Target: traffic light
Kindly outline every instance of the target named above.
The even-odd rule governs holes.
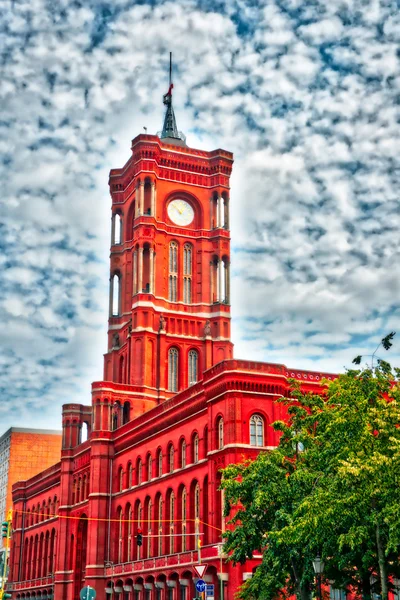
[[[138,529],[137,532],[136,539],[136,543],[138,547],[142,546],[143,542],[142,529]]]
[[[3,599],[1,600],[10,600],[12,598],[12,594],[7,592],[4,592],[3,595]]]
[[[9,521],[3,521],[1,526],[2,538],[8,538],[9,536],[9,528],[10,524]]]

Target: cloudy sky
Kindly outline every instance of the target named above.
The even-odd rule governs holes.
[[[157,1],[2,0],[0,31],[2,41],[0,139],[2,195],[0,222],[1,267],[0,296],[0,433],[9,426],[60,427],[61,404],[68,402],[90,403],[90,382],[102,378],[102,355],[106,348],[110,206],[107,181],[109,168],[122,166],[129,157],[130,140],[147,127],[152,134],[161,128],[163,117],[162,95],[167,89],[168,51],[175,57],[174,102],[179,128],[186,133],[188,145],[211,150],[220,146],[235,153],[232,195],[233,332],[236,356],[274,362],[307,369],[342,370],[355,355],[371,352],[381,337],[392,330],[400,332],[399,188],[400,88],[399,61],[400,13],[395,0],[197,0]],[[391,353],[392,362],[399,364],[400,339]]]

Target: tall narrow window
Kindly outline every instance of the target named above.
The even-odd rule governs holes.
[[[153,463],[151,455],[149,455],[147,459],[147,479],[149,482],[152,478],[152,473]]]
[[[181,468],[185,468],[186,466],[186,441],[184,440],[182,440],[181,445]]]
[[[170,546],[169,550],[170,554],[173,554],[175,550],[174,537],[175,523],[174,519],[175,515],[175,497],[173,492],[172,491],[170,495],[169,506],[169,524],[170,542]]]
[[[189,244],[184,244],[183,267],[183,286],[184,302],[189,305],[192,301],[192,246]]]
[[[117,558],[118,558],[117,562],[120,563],[122,562],[123,548],[123,514],[122,509],[120,506],[118,509],[118,553]]]
[[[161,477],[163,473],[163,456],[161,448],[158,452],[157,460],[158,464],[157,466],[158,468],[158,476]]]
[[[121,244],[122,240],[122,222],[121,215],[117,213],[116,213],[113,218],[113,244],[118,245],[116,244]]]
[[[158,553],[157,551],[158,556],[161,556],[163,552],[162,551],[163,528],[163,501],[161,497],[159,498],[158,513]]]
[[[187,493],[185,487],[182,492],[182,516],[181,514],[182,522],[182,552],[185,552],[187,548],[187,540],[186,536],[187,528]]]
[[[148,531],[147,540],[147,557],[150,558],[151,556],[151,552],[152,530],[152,505],[151,500],[149,500],[147,508],[147,533]]]
[[[143,471],[142,460],[139,458],[137,462],[137,484],[139,485],[142,483],[143,479]]]
[[[118,274],[114,274],[112,280],[112,316],[118,316],[120,313],[120,277]]]
[[[256,446],[260,447],[264,445],[264,429],[263,425],[264,425],[262,417],[256,414],[250,418],[250,443],[252,446]]]
[[[217,438],[218,444],[218,449],[222,449],[224,445],[224,422],[222,417],[218,419],[217,430],[218,440]]]
[[[188,373],[189,385],[192,385],[198,381],[198,352],[195,350],[191,350],[189,351],[188,360]]]
[[[170,243],[169,250],[169,293],[168,297],[170,302],[177,302],[177,289],[178,267],[178,261],[177,257],[178,253],[178,244],[174,241]]]
[[[130,489],[133,485],[133,467],[131,463],[129,463],[128,470],[128,486]]]
[[[174,392],[178,392],[178,350],[175,348],[170,348],[168,355],[168,390]]]
[[[194,437],[193,442],[193,462],[196,463],[198,462],[199,458],[199,437],[197,433]]]
[[[139,502],[137,508],[137,523],[136,525],[138,529],[142,529],[143,525],[143,508],[141,502]],[[139,560],[141,556],[141,547],[137,545],[137,560]]]
[[[199,537],[199,533],[200,511],[200,487],[198,483],[197,482],[194,492],[194,506],[195,528],[195,534],[196,532],[195,541],[195,548],[198,548]]]
[[[174,470],[174,448],[172,444],[171,444],[169,448],[169,453],[168,457],[169,463],[169,471],[171,474]]]
[[[126,558],[127,562],[131,561],[133,557],[133,551],[132,553],[133,543],[133,513],[132,508],[129,504],[127,515],[128,522],[127,525],[127,554]]]

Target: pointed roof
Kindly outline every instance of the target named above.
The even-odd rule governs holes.
[[[163,97],[163,103],[167,106],[166,110],[162,132],[160,133],[159,137],[171,143],[185,144],[185,136],[177,128],[176,120],[172,104],[172,91],[173,87],[172,78],[172,53],[170,52],[169,90]]]

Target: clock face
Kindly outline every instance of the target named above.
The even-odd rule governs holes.
[[[168,215],[172,222],[180,226],[184,226],[189,225],[193,221],[194,215],[194,211],[192,207],[189,203],[184,200],[180,199],[173,199],[168,205],[167,209]]]

